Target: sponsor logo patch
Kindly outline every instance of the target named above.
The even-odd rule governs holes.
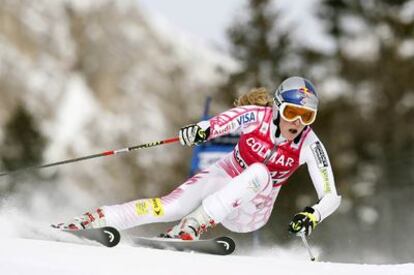
[[[325,168],[321,169],[320,170],[322,177],[324,185],[324,191],[325,193],[329,193],[331,192],[331,188],[329,183],[328,170]]]
[[[240,168],[241,166],[244,170],[247,166],[245,162],[241,157],[238,149],[238,147],[237,145],[234,151],[234,157],[236,161],[240,166]]]
[[[236,124],[238,122],[232,122],[230,123],[222,126],[218,126],[214,127],[213,133],[213,137],[220,136],[226,134],[230,132],[234,129],[238,127]]]
[[[149,201],[147,200],[143,200],[139,201],[135,204],[136,214],[139,216],[143,216],[148,214],[149,212]]]
[[[238,118],[237,119],[238,124],[241,125],[251,122],[255,121],[256,119],[254,112],[250,112],[242,115]]]
[[[257,178],[253,178],[251,182],[249,183],[248,188],[252,190],[255,194],[256,193],[258,192],[260,188],[260,184]]]
[[[320,142],[315,142],[315,143],[311,145],[311,149],[316,160],[317,160],[318,166],[320,168],[328,167],[328,160]]]
[[[164,208],[162,202],[160,198],[155,198],[151,199],[153,214],[153,215],[157,217],[165,215],[164,214]]]

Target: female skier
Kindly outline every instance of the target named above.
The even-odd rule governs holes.
[[[289,225],[289,232],[296,234],[304,233],[308,236],[316,226],[338,208],[341,198],[337,193],[331,166],[324,146],[310,127],[316,118],[319,100],[315,89],[311,82],[301,77],[290,77],[281,83],[271,98],[264,88],[254,89],[236,101],[236,107],[207,120],[180,128],[179,137],[181,145],[193,146],[229,133],[240,131],[241,135],[233,151],[209,167],[189,179],[169,194],[160,198],[140,199],[119,205],[105,206],[84,214],[66,223],[58,224],[59,228],[72,229],[93,228],[107,226],[113,226],[121,230],[149,223],[182,220],[161,236],[186,240],[198,240],[203,232],[219,223],[233,232],[252,232],[265,225],[269,218],[275,201],[281,188],[300,165],[307,164],[308,170],[319,199],[318,203],[308,207],[294,216]]]

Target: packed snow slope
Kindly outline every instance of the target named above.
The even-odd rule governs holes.
[[[108,274],[112,275],[143,274],[178,274],[182,275],[187,274],[196,275],[209,274],[272,274],[343,275],[355,274],[371,275],[414,275],[414,264],[390,265],[372,265],[346,264],[323,262],[311,262],[303,255],[295,256],[293,253],[289,259],[272,255],[250,256],[233,255],[229,256],[218,256],[185,252],[159,250],[147,248],[133,247],[124,242],[114,248],[103,247],[92,244],[60,242],[48,240],[39,240],[16,238],[1,239],[0,262],[0,274],[8,275],[21,274],[39,275],[58,274],[62,275],[67,274],[97,274],[101,275]]]

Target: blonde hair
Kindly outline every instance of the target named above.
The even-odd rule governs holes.
[[[248,92],[238,98],[234,101],[234,106],[254,105],[263,106],[272,106],[273,102],[273,100],[266,88],[262,87],[258,87],[260,88],[254,88],[252,89]]]

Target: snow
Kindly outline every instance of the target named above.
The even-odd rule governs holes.
[[[97,274],[101,275],[108,274],[153,274],[178,274],[182,275],[189,274],[193,275],[212,274],[280,274],[335,275],[350,274],[379,275],[384,274],[403,275],[414,274],[414,264],[386,265],[367,265],[321,262],[312,262],[305,258],[291,254],[289,260],[284,257],[278,257],[271,254],[258,256],[246,256],[238,255],[222,256],[152,249],[148,248],[132,247],[125,241],[113,249],[91,244],[87,244],[16,238],[1,239],[2,247],[0,254],[0,274],[12,275],[17,274],[45,275],[50,274]]]

